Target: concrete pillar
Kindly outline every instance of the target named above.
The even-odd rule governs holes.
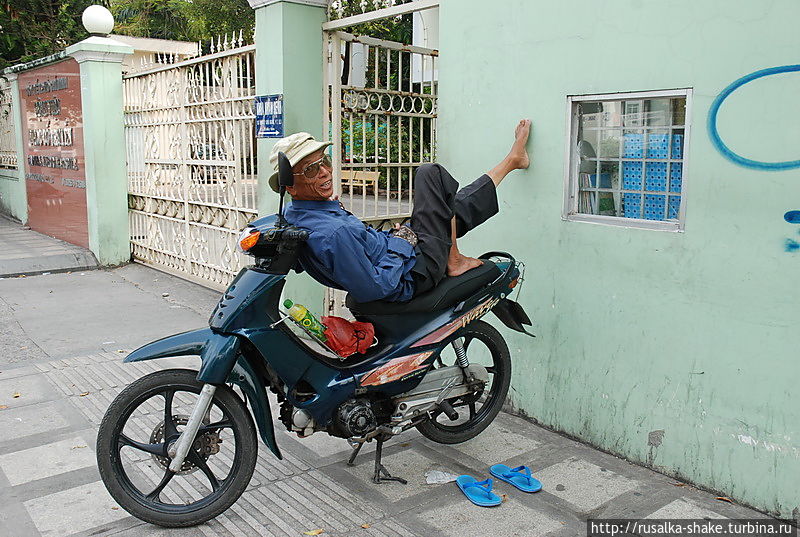
[[[19,94],[18,75],[13,72],[6,72],[3,76],[9,81],[12,103],[11,110],[14,127],[17,152],[17,169],[0,169],[0,210],[26,224],[28,218],[27,201],[27,192],[25,178],[25,170],[21,113]]]
[[[322,25],[327,19],[327,0],[247,0],[256,11],[256,95],[283,94],[284,128],[285,136],[300,131],[309,132],[318,139],[322,138],[323,114],[323,76]],[[269,162],[269,154],[277,139],[257,139],[258,159],[259,215],[275,214],[278,208],[278,195],[272,191],[267,181],[272,172],[272,167]],[[318,313],[323,312],[325,288],[304,274],[292,275],[284,289],[284,295]]]
[[[321,24],[326,21],[327,0],[247,0],[256,11],[256,91],[258,95],[283,94],[284,130],[285,135],[300,131],[308,132],[320,139],[322,135],[323,115],[323,92],[322,83],[323,61]],[[276,139],[258,139],[259,214],[271,214],[277,210],[277,197],[266,182],[272,171],[269,161],[269,155]]]
[[[108,38],[94,36],[67,48],[66,53],[74,58],[80,64],[81,90],[84,130],[86,190],[89,233],[89,246],[101,265],[114,265],[128,261],[130,257],[127,192],[126,153],[123,113],[122,74],[121,69],[123,58],[134,51],[131,47]]]

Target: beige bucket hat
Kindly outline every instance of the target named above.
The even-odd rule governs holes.
[[[269,185],[275,192],[279,192],[278,177],[278,153],[283,152],[289,160],[292,166],[294,166],[305,157],[315,152],[325,148],[333,144],[330,142],[321,142],[316,140],[311,134],[304,132],[299,132],[283,138],[277,141],[273,147],[270,155],[269,160],[274,172],[269,179]]]

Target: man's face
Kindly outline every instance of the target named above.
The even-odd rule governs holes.
[[[330,199],[333,195],[332,170],[328,167],[320,165],[317,174],[312,178],[308,178],[304,173],[306,167],[318,161],[323,157],[324,151],[320,150],[305,157],[293,167],[294,179],[294,187],[287,187],[287,191],[295,200],[311,200],[318,201]]]

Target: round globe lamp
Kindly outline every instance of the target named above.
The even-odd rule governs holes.
[[[112,30],[114,26],[114,18],[110,11],[106,8],[100,5],[91,5],[84,10],[82,16],[82,22],[85,28],[91,35],[100,36],[107,36]]]

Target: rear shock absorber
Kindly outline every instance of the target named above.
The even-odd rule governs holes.
[[[452,343],[456,356],[456,363],[462,370],[466,370],[469,366],[469,361],[467,357],[465,347],[464,349],[462,338],[456,338]]]

